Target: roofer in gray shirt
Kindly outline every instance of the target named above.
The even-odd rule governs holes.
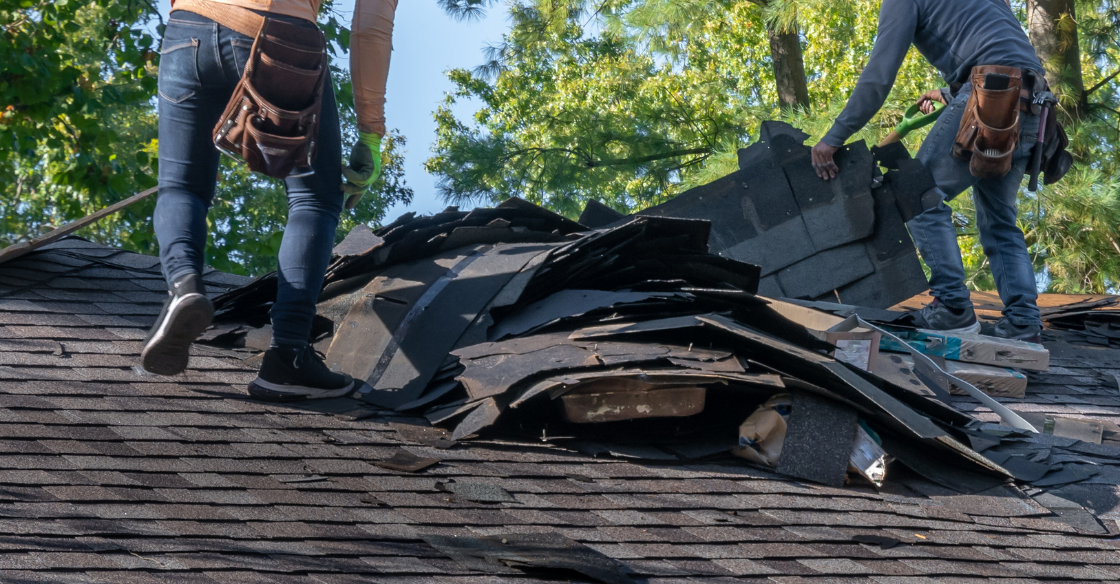
[[[832,155],[882,107],[911,43],[939,71],[952,89],[927,92],[918,102],[927,113],[932,99],[948,105],[920,147],[917,157],[930,170],[943,199],[948,201],[972,186],[980,239],[1004,306],[1003,317],[988,334],[1038,342],[1041,330],[1035,276],[1023,235],[1017,224],[1016,197],[1038,133],[1038,118],[1028,110],[1019,112],[1018,143],[1010,136],[1007,148],[1010,169],[1000,176],[978,178],[969,161],[953,155],[954,144],[973,89],[973,67],[1000,65],[1022,72],[1022,87],[1031,87],[1035,78],[1044,86],[1042,65],[1015,15],[1004,0],[882,0],[878,32],[872,53],[844,110],[811,153],[816,173],[827,181],[839,172]],[[931,270],[930,287],[935,301],[914,314],[918,327],[959,332],[980,331],[965,282],[965,275],[950,208],[943,202],[907,223],[923,259]]]

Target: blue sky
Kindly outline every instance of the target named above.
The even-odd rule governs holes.
[[[430,155],[430,147],[435,138],[435,124],[432,113],[452,86],[444,73],[451,68],[473,68],[484,62],[483,49],[487,44],[497,44],[508,26],[506,11],[500,2],[484,19],[467,22],[454,21],[441,10],[435,0],[401,0],[398,5],[394,34],[394,49],[387,89],[386,117],[388,127],[398,129],[408,140],[405,162],[407,183],[415,192],[414,202],[407,207],[398,205],[389,210],[385,220],[390,221],[403,212],[434,213],[447,206],[437,196],[435,178],[423,171],[423,163]],[[340,0],[335,4],[345,18],[348,27],[355,0]],[[461,119],[469,117],[478,106],[465,102],[457,107],[456,114]],[[160,11],[166,16],[170,9],[170,0],[160,0]]]

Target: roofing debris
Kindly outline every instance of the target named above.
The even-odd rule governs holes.
[[[975,494],[960,494],[994,475],[971,472],[933,483],[896,461],[890,463],[881,488],[849,471],[849,483],[838,489],[777,474],[772,467],[725,455],[728,441],[687,440],[651,446],[587,432],[614,424],[654,426],[650,419],[565,425],[579,436],[550,425],[544,436],[520,432],[511,407],[477,439],[451,442],[449,431],[357,399],[270,405],[248,399],[243,388],[256,374],[251,349],[194,346],[189,372],[171,379],[133,371],[143,337],[167,295],[157,260],[70,238],[0,266],[0,420],[5,450],[0,457],[5,555],[0,580],[34,582],[278,581],[305,584],[358,581],[487,583],[630,578],[655,584],[689,581],[782,582],[870,581],[992,582],[1119,581],[1120,472],[1115,458],[1120,397],[1112,377],[1120,350],[1084,343],[1071,331],[1047,330],[1050,370],[1029,372],[1025,399],[1000,399],[1043,434],[996,425],[1000,418],[973,395],[946,397],[956,411],[986,424],[949,430],[980,454],[1003,450],[1012,468],[1043,465],[1045,486],[1005,483]],[[846,307],[847,315],[803,310],[803,322],[824,333],[853,314],[890,323],[893,313]],[[474,502],[435,485],[497,485],[515,502]],[[918,467],[931,451],[918,442],[887,443],[884,433],[863,429],[873,444],[877,433],[895,456],[918,453],[907,462]],[[401,452],[442,462],[414,473],[375,465]],[[245,278],[210,272],[206,282],[215,292],[242,285]],[[706,371],[673,367],[685,388]],[[727,439],[736,444],[743,419],[729,419]],[[695,343],[716,361],[728,362],[717,346]],[[608,342],[639,343],[644,333],[631,332]],[[772,302],[771,310],[792,312],[797,305]],[[1041,301],[1067,305],[1072,299],[1044,296]],[[545,389],[535,400],[558,406]],[[873,374],[845,368],[867,381]]]
[[[1050,353],[1040,346],[973,335],[948,335],[908,328],[901,313],[814,301],[794,303],[756,295],[764,269],[710,252],[708,242],[719,238],[710,221],[641,215],[592,231],[523,201],[512,200],[495,209],[449,210],[430,218],[405,217],[376,232],[358,232],[341,244],[323,293],[321,314],[334,314],[333,335],[320,341],[328,364],[365,382],[356,395],[372,406],[423,417],[446,435],[421,437],[415,423],[401,426],[402,435],[446,447],[476,437],[538,438],[575,452],[659,461],[688,461],[734,454],[788,476],[837,487],[863,480],[878,486],[891,479],[895,462],[932,482],[963,493],[981,492],[1014,480],[1044,487],[1091,479],[1093,461],[1033,433],[1048,428],[1054,438],[1071,431],[1066,423],[1032,423],[988,395],[1019,395],[1027,377],[1015,369],[1046,370]],[[265,314],[270,277],[218,298],[220,315]],[[999,415],[1002,425],[984,424],[952,407],[951,394],[969,395]],[[874,205],[871,187],[838,190],[835,204],[845,209]],[[847,165],[867,164],[869,177],[874,174],[870,154],[853,147]],[[764,143],[743,158],[778,156]],[[821,224],[826,220],[813,214],[799,221]],[[804,181],[787,172],[779,183]],[[861,227],[848,235],[865,238],[870,233]],[[441,483],[443,489],[456,493],[457,483]],[[783,134],[771,134],[771,140],[783,145]],[[842,245],[845,237],[820,240]]]
[[[405,450],[400,450],[385,460],[374,463],[380,467],[392,470],[397,470],[412,473],[416,473],[439,463],[440,459],[420,457]]]
[[[1120,348],[1120,307],[1116,307],[1120,301],[1119,297],[1101,297],[1074,304],[1042,310],[1042,318],[1049,328],[1077,332],[1076,339],[1096,345]]]
[[[1117,537],[1120,514],[1120,412],[1094,406],[1099,376],[1049,403],[1088,403],[1087,412],[1118,414],[1109,420],[1076,419],[1047,410],[1013,410],[997,399],[1026,395],[1021,385],[1082,382],[1064,367],[1107,360],[1114,350],[1080,351],[1074,343],[1109,344],[1113,322],[1100,299],[1047,312],[1054,355],[1041,346],[913,330],[885,301],[908,285],[905,267],[914,249],[898,242],[896,255],[871,253],[923,203],[911,190],[923,170],[906,156],[851,147],[840,159],[852,178],[834,183],[829,200],[818,201],[796,130],[768,123],[761,143],[743,151],[740,178],[751,196],[733,195],[735,180],[724,180],[723,197],[767,220],[747,213],[753,234],[724,249],[741,253],[804,230],[803,250],[774,249],[786,264],[760,267],[717,253],[726,223],[668,216],[621,217],[590,205],[582,220],[610,222],[594,230],[514,198],[495,209],[449,210],[431,217],[406,216],[378,231],[355,230],[335,249],[312,338],[331,364],[363,380],[359,398],[294,405],[221,405],[253,439],[231,445],[221,424],[189,407],[177,417],[203,427],[91,426],[89,413],[109,409],[98,403],[61,416],[19,396],[17,412],[56,425],[71,419],[98,430],[91,441],[51,440],[48,449],[69,453],[64,465],[93,464],[92,486],[79,499],[159,487],[140,499],[232,500],[221,512],[207,510],[228,532],[230,517],[260,525],[324,521],[323,534],[356,529],[344,545],[376,535],[400,540],[374,556],[407,554],[409,574],[478,572],[519,577],[573,577],[623,584],[656,575],[723,574],[655,564],[662,550],[638,560],[597,532],[556,530],[562,516],[579,526],[599,524],[556,508],[605,488],[590,516],[624,526],[646,526],[634,541],[659,541],[661,516],[688,515],[691,537],[743,546],[742,525],[830,543],[828,550],[779,550],[779,556],[798,559],[792,571],[723,549],[705,551],[732,575],[879,573],[844,557],[841,543],[862,543],[856,551],[921,549],[937,529],[960,536],[978,523],[997,534],[979,540],[990,553],[1038,532]],[[273,275],[219,296],[220,322],[204,339],[211,345],[252,354],[268,336],[266,312],[276,289]],[[65,266],[81,254],[60,249],[3,267],[1,309],[39,313],[45,292],[30,278],[48,256]],[[627,480],[642,481],[660,471],[672,486],[620,496],[593,466],[549,469],[562,488],[525,487],[525,478],[559,461],[574,467],[590,460],[639,461],[660,466],[613,464]],[[66,342],[4,342],[30,363],[69,358]],[[781,475],[797,509],[829,502],[791,526],[796,509],[776,507],[753,483],[776,482]],[[235,461],[209,466],[200,449],[212,447],[224,457],[247,451],[269,459],[268,474]],[[141,527],[74,524],[66,534],[135,538]],[[259,569],[304,574],[358,559],[333,557]],[[229,399],[228,387],[192,373],[180,380],[196,384],[219,405]],[[119,434],[160,438],[137,449],[112,441],[108,451],[90,446]],[[105,378],[133,389],[165,382],[115,370]],[[232,367],[234,351],[211,348],[207,367]],[[693,499],[731,492],[738,510]],[[207,529],[196,508],[173,515],[191,519],[190,534]],[[33,371],[3,365],[0,378],[35,379]],[[215,556],[232,553],[228,543],[190,543]],[[689,480],[714,471],[727,486],[691,485]],[[171,430],[198,439],[191,446],[165,441]],[[72,270],[111,268],[105,260],[85,259]],[[759,286],[772,288],[802,300],[760,297]],[[881,515],[898,530],[862,529]],[[869,290],[865,307],[820,300],[858,298]],[[790,194],[788,201],[767,198],[758,185]],[[132,458],[156,466],[122,475]],[[269,542],[270,561],[294,553]],[[1115,575],[1092,569],[1075,575],[1106,580]],[[767,205],[777,205],[796,220],[781,221]],[[238,489],[196,493],[183,485]],[[162,282],[149,261],[142,279]],[[382,561],[360,549],[362,567]],[[16,518],[52,511],[20,507]],[[872,157],[895,169],[880,177]],[[830,519],[824,509],[854,510]],[[737,531],[720,536],[715,524]],[[60,517],[75,517],[69,502]],[[1061,566],[1046,575],[1069,576]],[[120,275],[99,286],[119,286]],[[1006,561],[993,574],[1008,575]]]

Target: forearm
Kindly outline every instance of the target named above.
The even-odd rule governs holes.
[[[917,22],[917,12],[912,0],[884,0],[880,14],[878,33],[871,55],[844,109],[822,141],[831,146],[840,147],[869,121],[882,106],[894,83],[898,71],[913,40]]]
[[[849,138],[869,121],[882,106],[893,84],[893,76],[890,82],[885,84],[878,80],[866,82],[862,75],[839,118],[837,118],[828,132],[821,140],[833,147],[842,147]]]
[[[351,70],[358,127],[359,131],[384,136],[386,131],[384,109],[387,79],[390,63],[394,19],[397,0],[357,0],[351,30]]]

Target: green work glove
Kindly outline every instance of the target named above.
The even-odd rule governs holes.
[[[342,190],[347,196],[345,207],[352,210],[367,191],[369,187],[379,176],[381,172],[381,137],[373,133],[359,132],[358,142],[352,147],[349,165],[342,168],[342,172],[346,181],[342,186]]]

